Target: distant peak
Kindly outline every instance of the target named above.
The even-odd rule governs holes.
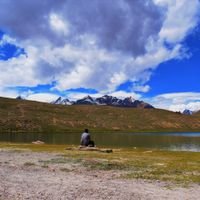
[[[135,101],[135,100],[131,95],[130,97],[126,97],[125,99],[131,102]]]
[[[185,109],[183,112],[183,114],[188,115],[192,115],[193,113],[194,112],[188,109]]]
[[[22,95],[20,95],[16,97],[16,99],[21,100],[25,99],[20,96]]]
[[[86,99],[93,100],[93,98],[89,95],[86,96],[82,99]]]

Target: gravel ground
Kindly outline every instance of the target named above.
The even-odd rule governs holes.
[[[2,149],[0,152],[0,200],[16,200],[29,199],[34,200],[38,199],[45,200],[77,200],[75,199],[90,200],[110,199],[115,200],[157,200],[161,199],[178,200],[194,200],[199,199],[200,193],[200,185],[193,185],[188,188],[177,187],[166,185],[166,183],[153,181],[150,182],[142,180],[126,180],[119,178],[119,172],[115,171],[106,171],[88,170],[76,163],[71,162],[67,163],[47,162],[52,159],[60,159],[61,155],[50,153],[37,153],[29,151],[14,151]]]

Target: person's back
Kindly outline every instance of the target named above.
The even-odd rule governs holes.
[[[86,128],[85,132],[82,133],[81,138],[81,145],[84,146],[88,146],[90,141],[90,135],[87,130]]]
[[[95,145],[93,140],[92,142],[88,129],[84,129],[86,130],[82,133],[81,138],[81,145],[84,146],[94,147]]]

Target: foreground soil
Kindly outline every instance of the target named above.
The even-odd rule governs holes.
[[[172,183],[168,183],[159,181],[149,181],[132,179],[128,180],[121,177],[121,171],[117,170],[99,170],[95,169],[91,170],[77,162],[73,162],[69,159],[67,163],[63,154],[43,152],[35,152],[28,150],[16,150],[6,149],[0,149],[0,200],[6,200],[29,199],[34,200],[39,199],[66,200],[84,199],[86,200],[111,199],[115,200],[120,199],[126,200],[131,199],[135,200],[139,199],[150,200],[166,199],[181,200],[198,199],[200,192],[200,185],[196,184],[192,184],[187,187],[179,186]]]

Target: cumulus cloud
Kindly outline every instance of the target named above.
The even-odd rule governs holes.
[[[27,100],[37,101],[41,102],[45,102],[49,103],[53,101],[59,97],[59,96],[54,94],[48,93],[33,93],[35,94],[31,94],[26,97]]]
[[[49,21],[51,26],[53,30],[54,31],[58,33],[59,34],[68,35],[69,31],[69,26],[66,20],[65,22],[61,17],[56,14],[52,13],[51,15],[50,13],[50,17]]]
[[[154,0],[154,2],[158,5],[159,5],[168,9],[168,11],[166,14],[166,18],[164,22],[163,26],[159,34],[160,38],[166,40],[167,42],[174,43],[178,42],[184,39],[184,38],[188,33],[192,29],[196,26],[197,20],[199,16],[198,11],[200,5],[198,0],[194,0],[189,3],[187,0]]]
[[[180,111],[182,112],[186,109],[190,110],[195,112],[200,110],[200,101],[198,102],[192,102],[185,104],[172,105],[168,108],[171,110],[174,111]]]
[[[133,54],[142,54],[145,50],[145,44],[150,36],[156,35],[160,29],[162,23],[161,14],[158,8],[150,0],[142,1],[119,0],[113,4],[113,0],[92,0],[94,1],[86,0],[80,0],[76,1],[70,0],[65,0],[57,2],[53,0],[42,0],[44,1],[36,0],[32,1],[20,0],[18,2],[14,2],[11,0],[0,2],[1,10],[3,10],[0,15],[1,20],[0,21],[4,30],[9,30],[15,36],[22,40],[26,39],[29,40],[30,38],[37,39],[42,37],[47,39],[56,45],[60,42],[67,42],[68,39],[72,39],[75,42],[80,42],[78,37],[86,35],[93,35],[96,39],[97,45],[111,49],[117,49],[130,52]],[[69,38],[61,37],[56,37],[55,31],[62,31],[66,29],[66,22],[68,22],[71,26]],[[52,27],[56,29],[51,30]],[[50,22],[50,27],[48,22]]]
[[[182,92],[184,93],[172,93],[162,94],[154,97],[150,100],[149,98],[149,100],[154,106],[158,108],[162,108],[173,111],[181,111],[181,112],[187,109],[194,111],[196,111],[200,110],[200,93],[186,92]]]
[[[149,85],[145,85],[141,86],[142,85],[137,85],[133,87],[133,90],[137,92],[148,92],[150,90],[150,86]]]
[[[153,70],[161,63],[171,59],[178,58],[182,55],[184,47],[180,43],[184,38],[195,26],[197,22],[197,14],[200,8],[200,4],[198,0],[193,0],[189,1],[183,0],[170,1],[162,0],[146,0],[142,1],[122,0],[113,2],[113,0],[64,0],[60,1],[48,0],[36,0],[32,1],[22,0],[17,1],[8,0],[4,1],[0,1],[0,27],[5,33],[3,41],[16,44],[18,46],[25,49],[26,55],[21,55],[16,58],[11,58],[6,61],[0,60],[0,87],[15,86],[35,86],[39,84],[48,84],[55,83],[55,88],[61,91],[72,88],[93,88],[101,92],[105,92],[109,93],[114,92],[119,85],[127,81],[141,83],[136,87],[132,90],[146,92],[150,89],[145,83],[150,79]],[[165,47],[166,42],[171,44],[170,48]]]

